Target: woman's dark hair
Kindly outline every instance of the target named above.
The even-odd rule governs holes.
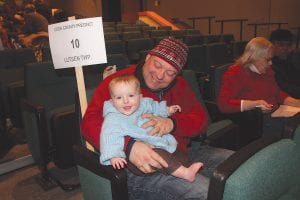
[[[269,39],[271,39],[269,40],[273,42],[276,41],[287,41],[292,42],[294,38],[293,34],[288,30],[284,29],[276,29],[278,30],[274,30],[271,34]]]

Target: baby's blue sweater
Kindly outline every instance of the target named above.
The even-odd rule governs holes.
[[[161,137],[148,135],[147,133],[150,129],[144,129],[140,127],[147,120],[140,117],[145,113],[151,113],[157,116],[166,117],[169,115],[167,107],[165,101],[157,102],[150,98],[144,97],[141,101],[138,109],[132,114],[128,116],[120,113],[112,104],[110,101],[105,101],[103,111],[104,120],[101,131],[100,148],[100,163],[106,165],[111,165],[110,159],[114,157],[120,157],[125,158],[126,156],[123,150],[124,146],[124,137],[129,136],[133,138],[138,141],[142,141],[151,145],[157,148],[161,148],[171,153],[175,151],[177,146],[177,142],[175,138],[170,134],[166,134]]]

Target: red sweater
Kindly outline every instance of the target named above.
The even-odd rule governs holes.
[[[274,73],[271,67],[267,70],[266,74],[259,74],[251,71],[247,68],[242,67],[238,64],[235,64],[228,69],[225,73],[221,84],[220,91],[218,97],[218,103],[219,109],[223,112],[227,113],[240,112],[241,110],[241,100],[259,100],[261,99],[273,105],[275,109],[279,107],[279,105],[283,103],[284,99],[289,95],[287,93],[280,91],[274,77]]]
[[[196,98],[195,94],[192,90],[187,81],[186,81],[180,76],[178,76],[173,84],[169,88],[165,89],[161,100],[166,100],[168,105],[172,105],[176,104],[181,106],[182,110],[180,113],[176,113],[171,116],[176,122],[176,129],[172,133],[175,137],[178,143],[178,148],[187,153],[187,146],[191,137],[194,137],[202,133],[206,130],[208,122],[208,117],[206,112]],[[141,82],[141,91],[144,97],[149,97],[159,101],[158,95],[147,88],[142,77],[141,72],[138,67],[134,65],[118,72],[108,77],[103,81],[101,82],[96,90],[94,95],[88,106],[81,125],[83,133],[88,142],[90,142],[97,149],[99,149],[100,137],[100,132],[103,120],[102,114],[103,110],[103,102],[111,98],[110,97],[108,89],[108,85],[112,78],[121,74],[135,74]]]

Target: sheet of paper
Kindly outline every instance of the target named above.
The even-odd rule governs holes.
[[[291,117],[295,115],[296,113],[300,112],[300,107],[296,107],[285,105],[280,105],[280,107],[270,115],[273,117]]]
[[[97,64],[106,63],[107,61],[106,52],[103,29],[102,21],[102,17],[95,17],[93,18],[87,18],[75,20],[67,21],[49,25],[48,28],[51,53],[54,66],[57,69],[64,68]]]

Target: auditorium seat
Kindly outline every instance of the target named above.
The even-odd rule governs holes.
[[[147,51],[153,48],[154,46],[154,42],[152,38],[140,38],[138,39],[133,39],[127,40],[126,45],[126,50],[130,63],[137,63],[139,62],[141,58],[140,56],[140,52],[145,51]]]
[[[74,124],[75,120],[74,111],[74,107],[76,84],[73,68],[60,69],[55,70],[52,62],[43,62],[41,63],[35,63],[27,64],[25,68],[25,98],[21,100],[22,117],[28,146],[34,160],[41,172],[40,176],[36,179],[40,185],[46,190],[50,189],[54,185],[58,185],[65,190],[71,190],[79,186],[76,184],[72,185],[61,183],[58,178],[52,175],[49,171],[47,166],[52,160],[59,169],[67,169],[74,166],[74,160],[72,156],[72,145],[78,142],[78,137],[74,134],[79,127]]]

